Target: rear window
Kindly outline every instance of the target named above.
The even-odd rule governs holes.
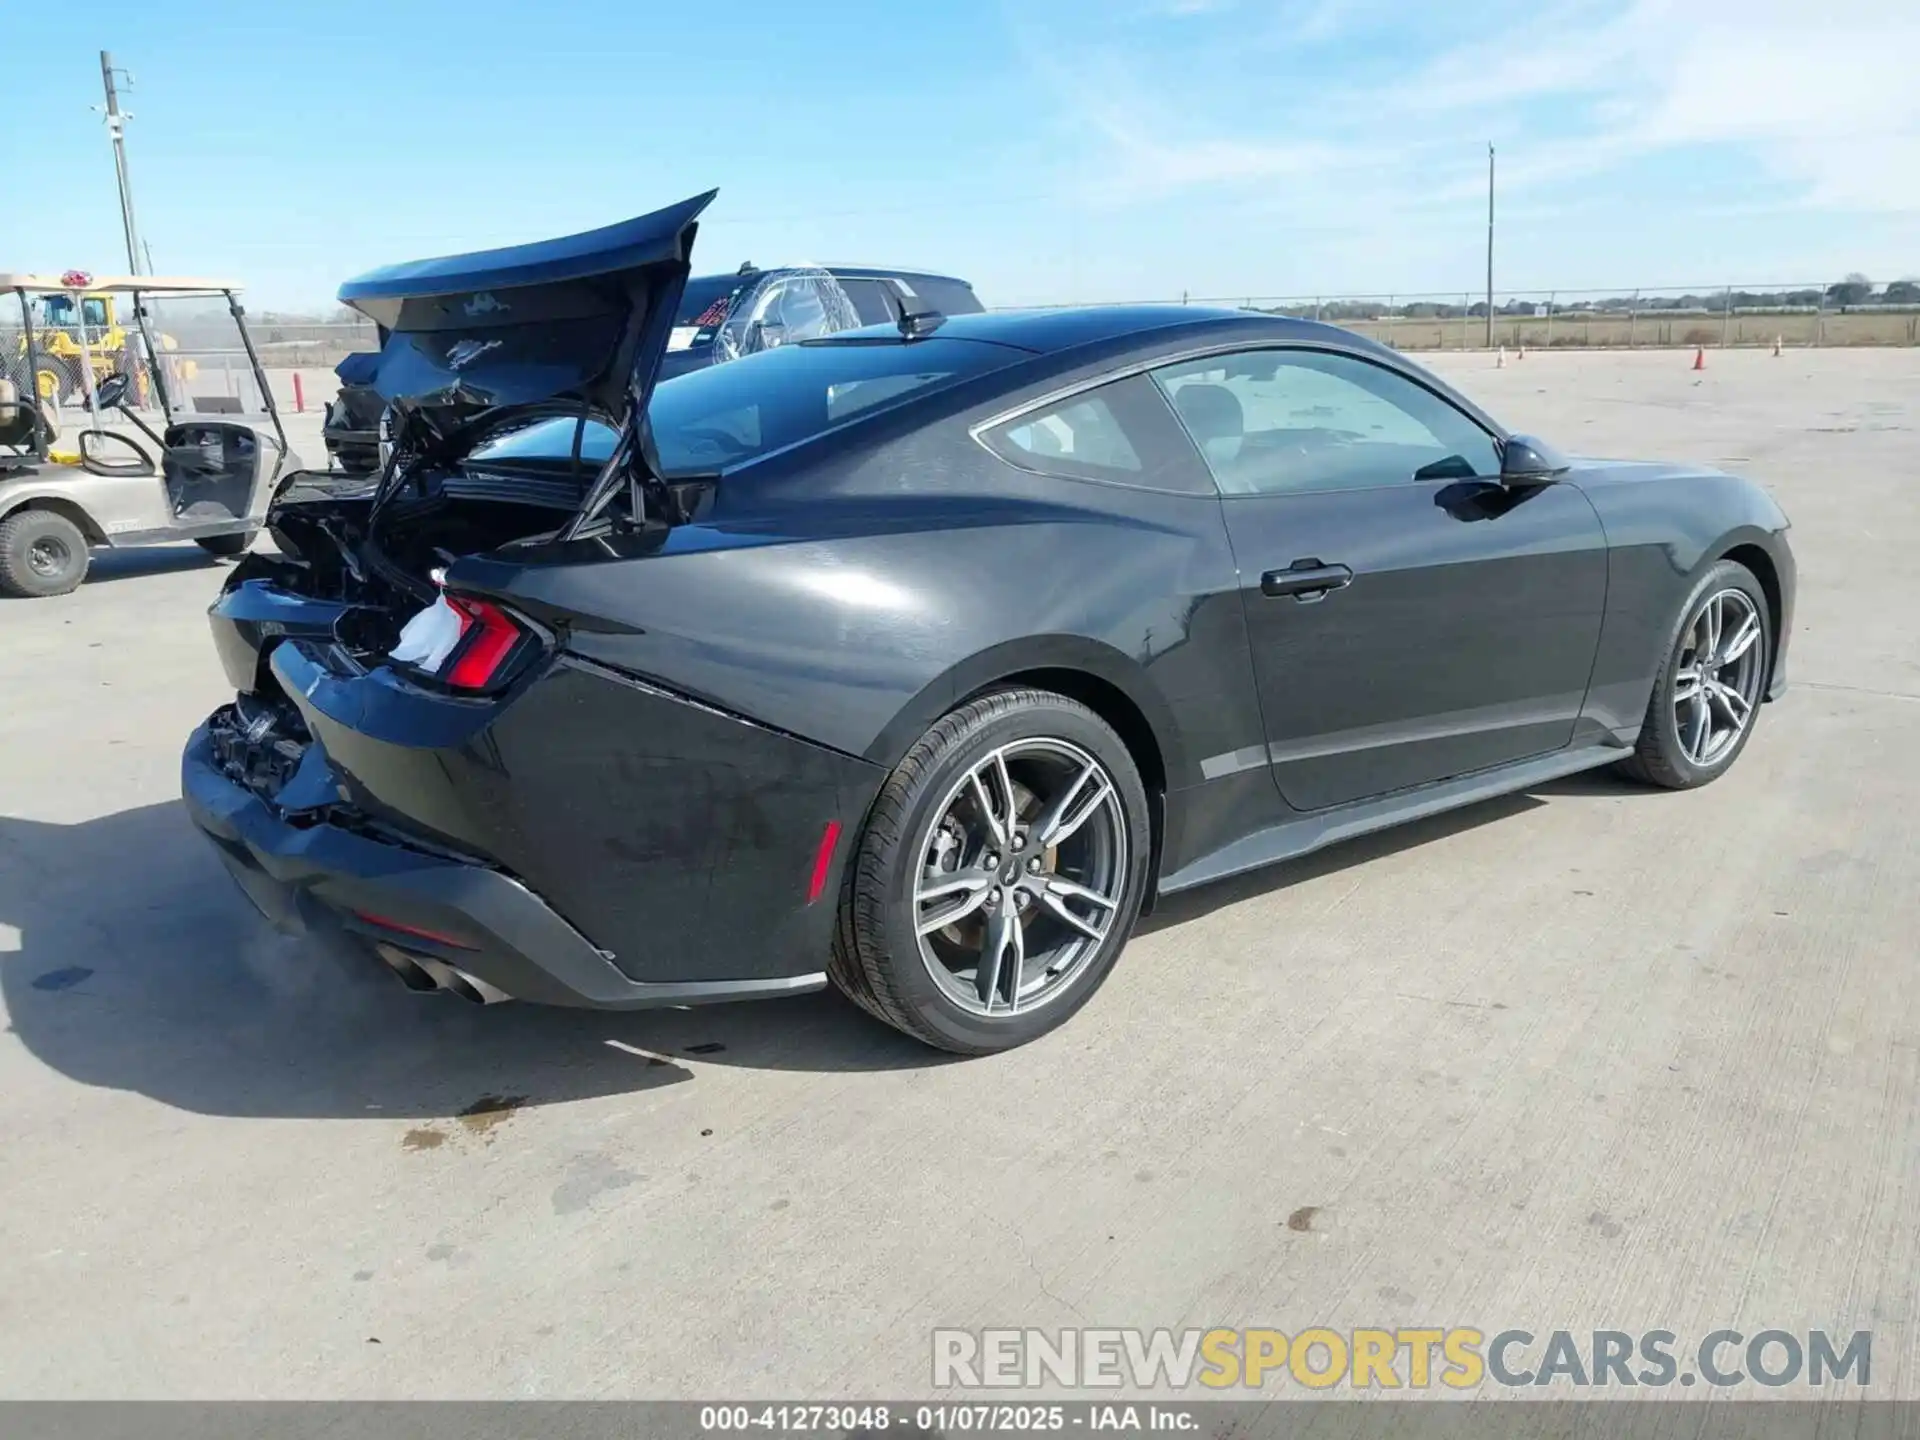
[[[936,337],[912,342],[833,339],[789,345],[670,380],[655,389],[648,417],[662,470],[668,475],[705,473],[733,466],[759,455],[814,436],[871,410],[996,369],[1021,358],[1022,352],[995,344]]]
[[[676,351],[711,342],[719,326],[723,323],[738,292],[752,277],[725,275],[692,277],[686,283],[670,337],[668,350]]]
[[[935,337],[914,342],[832,340],[792,344],[660,383],[648,408],[651,432],[663,475],[710,474],[823,432],[878,407],[1004,366],[1025,353],[997,344]],[[516,428],[474,448],[469,462],[563,464],[571,460],[576,420],[560,416]],[[595,466],[612,454],[614,434],[604,426],[592,422],[582,435],[581,460]]]

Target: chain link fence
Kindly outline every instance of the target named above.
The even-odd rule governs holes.
[[[1607,290],[1495,291],[1490,327],[1486,297],[1468,292],[1370,295],[1179,297],[1184,303],[1224,304],[1336,324],[1404,350],[1487,349],[1760,347],[1783,346],[1912,346],[1920,343],[1920,287],[1895,287],[1892,298],[1837,301],[1826,286],[1806,284]]]

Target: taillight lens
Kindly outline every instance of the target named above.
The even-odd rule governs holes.
[[[503,608],[487,600],[442,590],[434,602],[409,620],[388,656],[390,660],[436,678],[454,690],[481,692],[497,688],[527,649],[538,643],[537,634]]]
[[[462,618],[461,635],[452,651],[442,677],[450,687],[463,690],[486,690],[498,682],[512,655],[529,633],[503,609],[485,600],[446,593],[444,600]]]

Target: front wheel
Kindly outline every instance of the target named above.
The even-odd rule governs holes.
[[[1060,1025],[1092,997],[1125,947],[1142,902],[1151,857],[1148,806],[1138,767],[1118,735],[1086,706],[1052,692],[1018,688],[986,695],[947,715],[927,732],[883,785],[850,863],[828,972],[838,987],[870,1013],[928,1044],[958,1053],[983,1054],[1019,1046]]]
[[[1630,776],[1669,789],[1693,788],[1709,783],[1730,769],[1752,734],[1764,693],[1773,645],[1767,596],[1750,570],[1734,561],[1716,562],[1692,592],[1655,682],[1635,754],[1620,767]]]

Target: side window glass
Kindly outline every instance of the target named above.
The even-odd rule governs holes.
[[[1030,410],[980,435],[987,448],[1009,464],[1030,471],[1183,494],[1212,495],[1213,486],[1169,414],[1167,405],[1146,376],[1136,375],[1073,394],[1036,410]]]
[[[1213,357],[1163,368],[1153,376],[1204,458],[1222,494],[1241,495],[1341,489],[1496,476],[1500,466],[1492,435],[1447,400],[1385,367],[1347,355],[1301,350],[1263,350]]]
[[[1079,468],[1139,473],[1142,465],[1120,422],[1103,396],[1095,393],[1004,428],[1004,444],[1037,462],[1065,461]],[[1044,462],[1034,468],[1048,468]]]
[[[880,280],[868,278],[842,278],[839,283],[851,302],[862,325],[890,324],[897,322],[897,314],[891,300],[891,293]]]

